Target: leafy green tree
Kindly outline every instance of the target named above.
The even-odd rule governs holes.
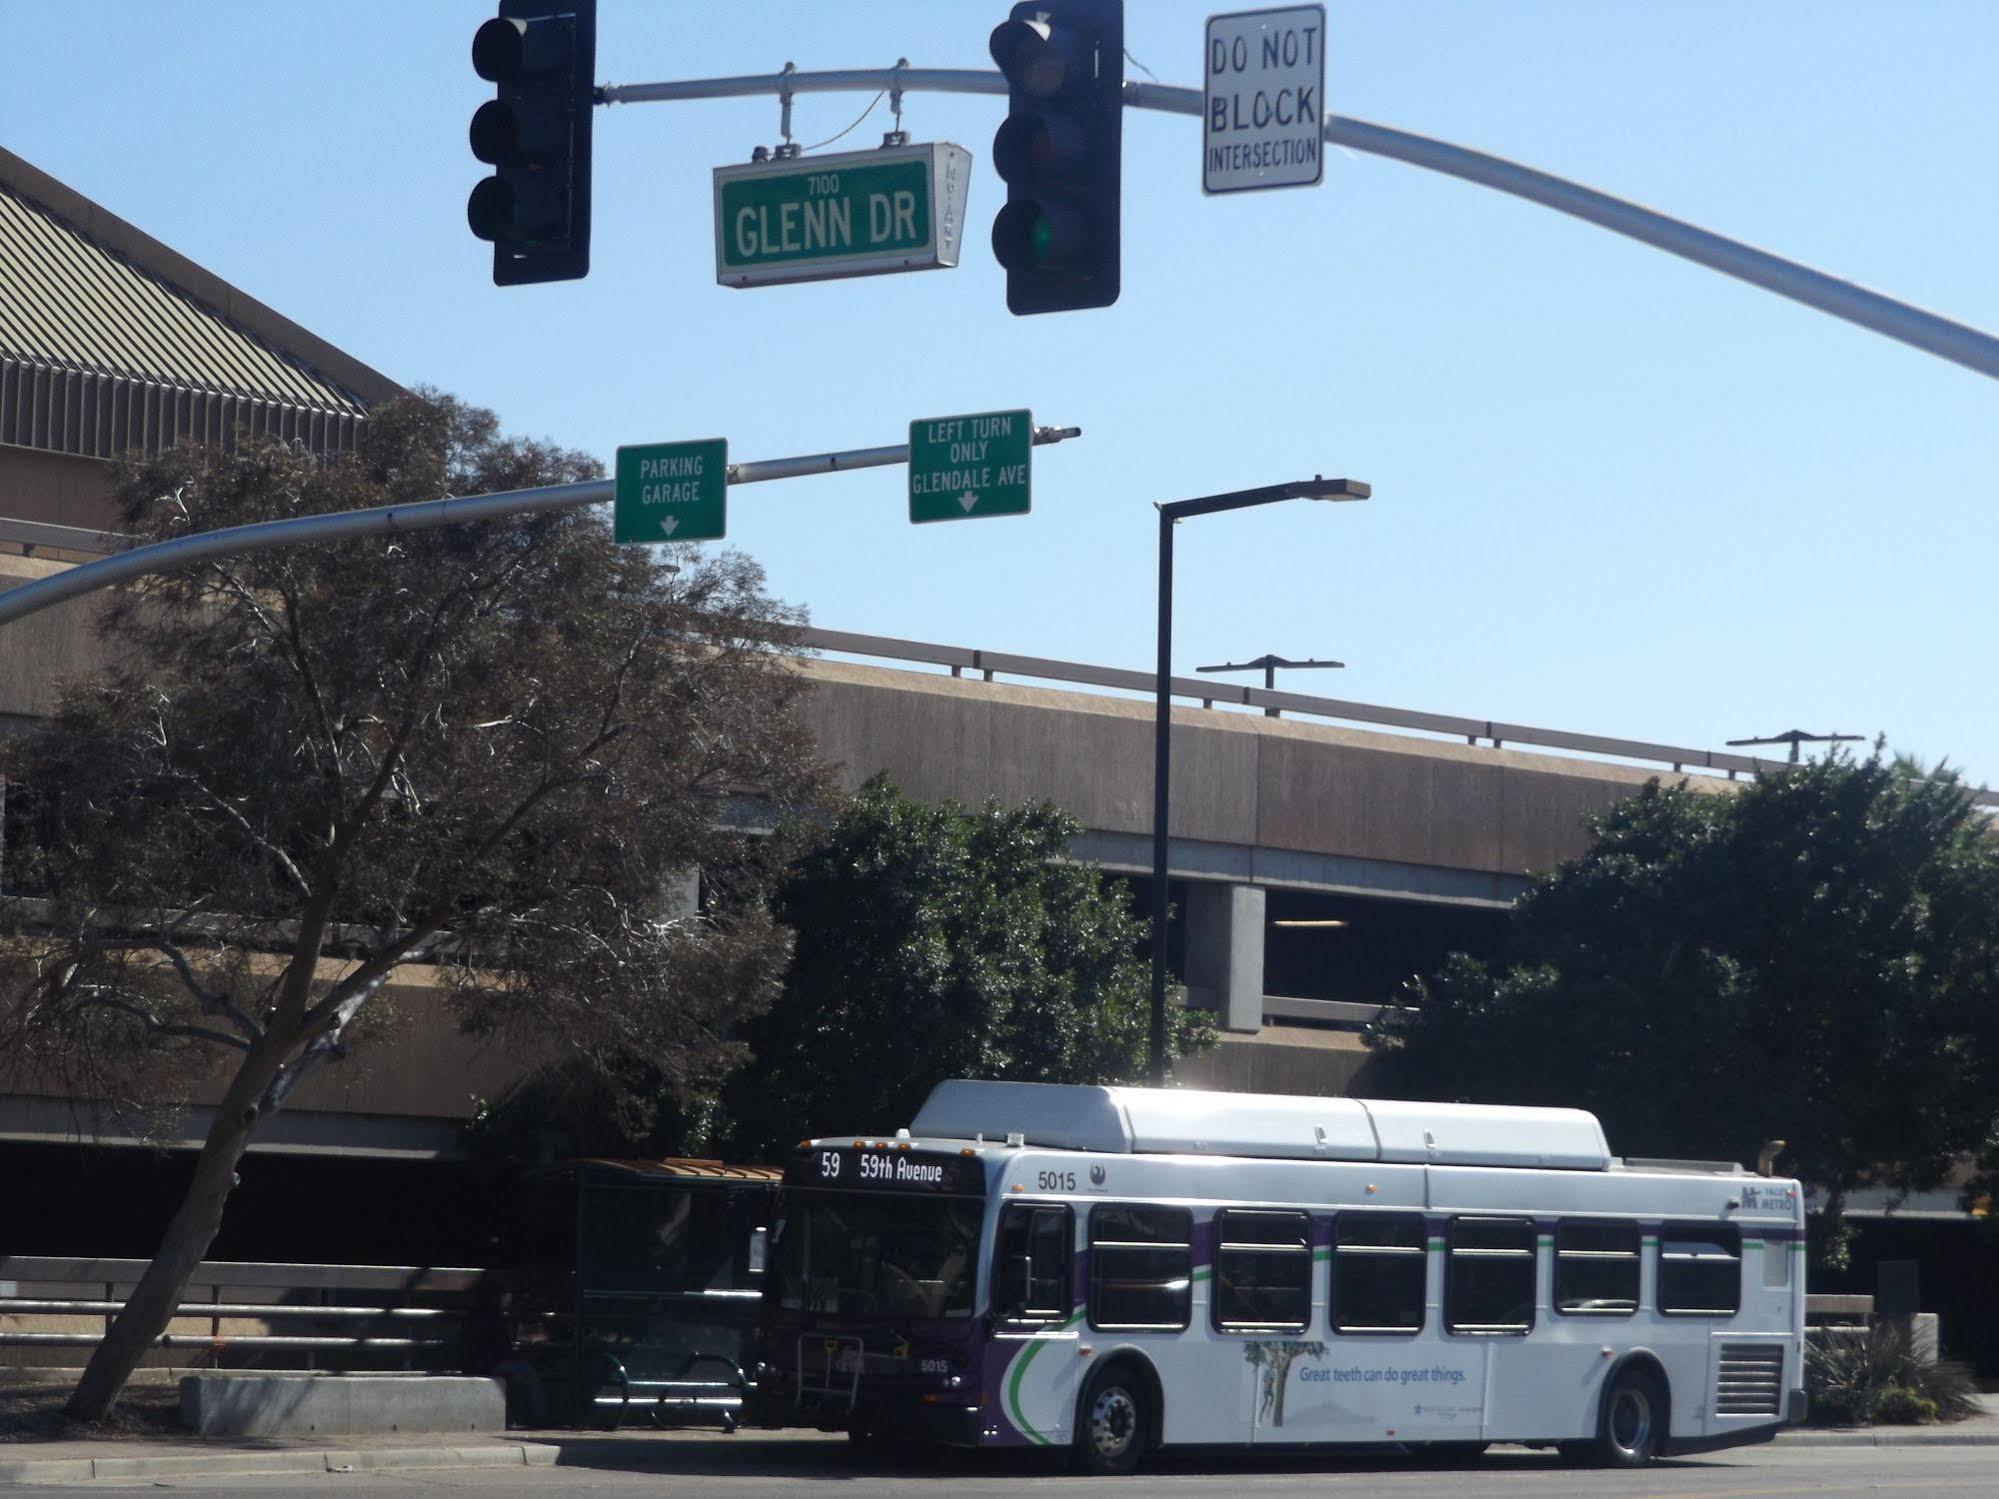
[[[781,853],[725,831],[727,806],[751,789],[782,804],[815,796],[818,775],[793,707],[795,616],[767,597],[754,564],[726,553],[670,573],[649,550],[614,547],[600,518],[569,510],[358,541],[318,542],[211,560],[134,583],[105,616],[116,668],[69,691],[56,715],[9,747],[4,768],[33,839],[7,848],[9,903],[11,987],[0,991],[0,1055],[17,1068],[69,1071],[82,1096],[172,1107],[220,1078],[220,1096],[189,1188],[143,1278],[97,1349],[68,1407],[80,1419],[101,1417],[170,1315],[219,1227],[240,1155],[304,1077],[359,1044],[400,967],[428,963],[468,1027],[513,1035],[614,1085],[635,1068],[689,1095],[711,1088],[740,1054],[727,1037],[743,1015],[772,999],[789,950],[761,895]],[[359,454],[322,460],[272,444],[172,452],[131,472],[121,491],[126,529],[150,541],[278,519],[581,479],[597,472],[585,456],[500,437],[492,414],[429,397],[376,411]],[[678,909],[666,896],[697,866],[712,890],[706,916]]]
[[[1148,1034],[1148,970],[1141,957],[1144,930],[1097,871],[1065,856],[1079,825],[1050,803],[930,806],[903,796],[884,775],[863,786],[820,844],[798,862],[779,888],[774,909],[795,934],[795,955],[781,997],[747,1032],[754,1062],[730,1081],[724,1104],[734,1123],[733,1148],[750,1158],[775,1159],[800,1137],[842,1128],[880,1131],[906,1124],[935,1083],[951,1077],[1082,1083],[1116,1083],[1144,1075]],[[1172,1055],[1206,1043],[1213,1027],[1204,1013],[1176,1011],[1169,1018]]]
[[[1589,851],[1538,882],[1517,906],[1509,954],[1490,966],[1457,954],[1441,972],[1412,986],[1411,1008],[1379,1029],[1375,1089],[1383,1095],[1582,1106],[1600,1115],[1614,1147],[1627,1154],[1754,1160],[1766,1140],[1787,1140],[1789,1168],[1826,1192],[1830,1243],[1840,1243],[1839,1213],[1851,1188],[1872,1181],[1913,1188],[1935,1185],[1957,1157],[1992,1140],[1999,1112],[1999,847],[1955,777],[1912,782],[1876,755],[1868,760],[1835,757],[1766,776],[1734,793],[1652,784],[1596,821]]]

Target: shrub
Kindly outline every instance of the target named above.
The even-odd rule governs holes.
[[[1907,1327],[1893,1323],[1875,1323],[1863,1336],[1843,1335],[1839,1329],[1818,1329],[1806,1347],[1806,1378],[1813,1423],[1825,1425],[1910,1424],[1962,1420],[1976,1411],[1970,1369],[1953,1359],[1927,1363],[1914,1353]]]
[[[1936,1422],[1940,1416],[1937,1402],[1912,1389],[1899,1385],[1890,1385],[1879,1391],[1875,1402],[1874,1419],[1878,1424],[1928,1424]]]

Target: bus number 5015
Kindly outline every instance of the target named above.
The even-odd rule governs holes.
[[[1042,1170],[1038,1175],[1038,1190],[1072,1192],[1076,1191],[1076,1177],[1074,1172]]]

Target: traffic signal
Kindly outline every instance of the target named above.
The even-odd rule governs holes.
[[[472,61],[477,74],[497,85],[496,98],[480,106],[469,127],[473,155],[497,170],[473,189],[467,209],[472,233],[494,244],[493,280],[497,286],[583,278],[588,270],[596,0],[501,0],[498,16],[481,24],[472,42]]]
[[[1009,311],[1025,314],[1108,306],[1119,296],[1123,24],[1123,0],[1023,0],[991,34],[990,53],[1009,83],[1009,113],[994,139],[993,161],[1008,190],[1007,202],[993,224],[994,255],[1006,270]]]

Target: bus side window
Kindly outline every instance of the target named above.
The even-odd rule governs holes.
[[[1531,1331],[1534,1318],[1536,1270],[1536,1237],[1533,1222],[1528,1219],[1463,1216],[1450,1220],[1445,1295],[1445,1322],[1450,1332],[1479,1335],[1520,1335]]]
[[[1099,1329],[1178,1331],[1189,1326],[1191,1311],[1192,1260],[1192,1215],[1190,1210],[1147,1206],[1105,1205],[1093,1207],[1089,1221],[1091,1256],[1088,1310],[1090,1326]]]
[[[1213,1280],[1212,1311],[1215,1328],[1224,1331],[1304,1331],[1310,1321],[1312,1259],[1309,1218],[1304,1212],[1229,1208],[1217,1213],[1217,1246]]]
[[[1427,1253],[1424,1223],[1421,1215],[1383,1212],[1341,1212],[1335,1219],[1330,1318],[1334,1331],[1345,1334],[1411,1334],[1423,1327]]]
[[[1009,1204],[1004,1210],[996,1242],[994,1308],[1001,1321],[1017,1325],[1043,1325],[1066,1321],[1071,1312],[1067,1304],[1073,1236],[1071,1210],[1063,1206]]]
[[[1658,1308],[1661,1313],[1702,1316],[1734,1316],[1741,1305],[1741,1250],[1739,1229],[1732,1224],[1668,1222],[1662,1226],[1659,1243],[1658,1280]]]
[[[1783,1239],[1767,1237],[1762,1241],[1763,1285],[1766,1289],[1778,1289],[1790,1286],[1791,1245]]]
[[[1556,1313],[1564,1315],[1595,1316],[1628,1316],[1636,1312],[1640,1289],[1640,1232],[1634,1221],[1561,1220],[1556,1228],[1553,1296]]]

